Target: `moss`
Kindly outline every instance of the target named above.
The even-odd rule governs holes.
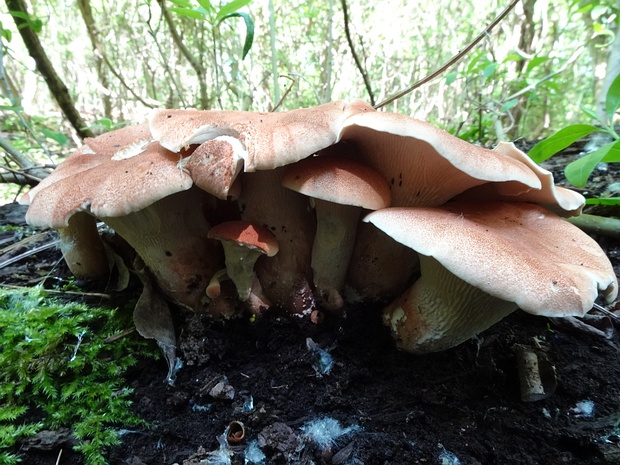
[[[26,291],[0,290],[0,366],[4,367],[0,375],[0,465],[17,463],[20,457],[14,453],[15,442],[44,428],[51,429],[70,426],[77,441],[76,450],[82,452],[88,465],[105,464],[105,453],[108,447],[120,442],[117,428],[139,425],[143,422],[131,412],[131,390],[124,386],[124,374],[141,357],[155,355],[154,347],[134,335],[120,338],[108,338],[132,326],[130,315],[123,315],[117,309],[95,308],[75,303],[61,303],[46,296],[43,290],[36,288]]]

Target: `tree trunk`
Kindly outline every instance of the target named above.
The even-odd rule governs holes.
[[[56,72],[35,32],[30,26],[28,20],[13,15],[14,20],[26,47],[30,55],[35,61],[37,69],[44,78],[51,93],[57,102],[64,114],[76,131],[80,138],[92,137],[93,133],[88,129],[86,124],[75,107],[72,99],[66,86]],[[9,11],[15,11],[28,15],[27,7],[24,0],[5,0]]]
[[[332,80],[333,58],[334,41],[333,36],[334,0],[329,0],[329,4],[327,29],[327,40],[326,55],[324,67],[325,71],[324,73],[325,91],[324,93],[323,102],[330,102],[332,99]]]
[[[280,101],[280,92],[278,79],[279,77],[276,38],[275,16],[273,0],[269,0],[268,4],[269,14],[269,27],[270,37],[271,59],[271,68],[273,83],[273,96],[272,105],[275,107]]]
[[[607,93],[613,81],[620,73],[620,22],[615,30],[615,39],[609,50],[607,61],[606,75],[603,81],[596,100],[596,106],[597,114],[602,121],[606,121],[606,99]],[[612,124],[613,120],[608,123]]]
[[[169,11],[165,5],[164,0],[156,0],[161,9],[163,17],[167,24],[175,44],[181,53],[187,60],[191,66],[195,70],[198,81],[200,96],[200,105],[202,109],[208,109],[211,105],[208,95],[206,83],[206,71],[185,45],[177,30],[171,15]]]
[[[520,31],[520,37],[518,47],[526,56],[531,56],[533,52],[532,44],[536,33],[536,25],[533,17],[536,0],[524,0],[522,4],[523,14],[521,18]],[[527,95],[522,95],[518,98],[518,102],[510,111],[512,116],[511,121],[511,126],[506,132],[507,140],[513,140],[520,136],[520,125],[527,102]],[[518,77],[517,82],[524,80],[523,72],[531,59],[527,58],[517,62],[516,67]],[[511,87],[511,94],[517,91],[517,88]]]
[[[78,5],[84,21],[93,50],[96,70],[101,86],[103,90],[101,91],[105,117],[111,119],[112,117],[112,105],[110,95],[110,83],[107,75],[105,71],[105,63],[102,55],[103,53],[100,46],[98,38],[98,32],[94,20],[90,0],[78,0]]]

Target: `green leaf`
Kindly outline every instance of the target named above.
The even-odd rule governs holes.
[[[481,58],[482,54],[476,54],[470,61],[468,65],[466,70],[466,74],[469,75],[473,72]]]
[[[211,11],[213,10],[213,6],[211,4],[210,0],[197,0],[200,6],[206,11]]]
[[[577,124],[565,127],[546,139],[542,140],[532,147],[528,154],[533,161],[540,163],[569,146],[573,143],[589,134],[601,130],[593,125]]]
[[[1,30],[1,34],[4,39],[8,42],[11,42],[12,38],[12,32],[9,30],[2,28]]]
[[[450,74],[446,75],[446,83],[447,85],[451,85],[458,77],[459,73],[458,72],[454,72],[452,73],[448,73]]]
[[[235,12],[241,8],[249,4],[252,0],[233,0],[220,8],[216,16],[215,21],[216,25],[220,23],[227,17],[231,17],[231,14]],[[246,23],[247,26],[247,20]]]
[[[173,3],[179,6],[179,7],[191,9],[192,5],[192,3],[188,0],[169,0]]]
[[[533,57],[528,64],[526,69],[526,73],[530,72],[535,68],[545,62],[549,60],[549,57]]]
[[[501,109],[502,112],[505,112],[509,110],[515,106],[518,102],[518,99],[515,98],[505,102],[502,106]]]
[[[565,172],[565,176],[570,183],[578,187],[584,187],[587,182],[590,175],[597,165],[602,162],[609,162],[620,161],[620,141],[615,141],[601,147],[597,150],[567,165]]]
[[[30,21],[30,16],[26,13],[19,11],[9,11],[9,13],[11,16],[23,19],[27,21]]]
[[[41,31],[43,27],[43,23],[42,21],[38,19],[34,19],[29,22],[30,26],[33,30],[36,33],[42,32]]]
[[[205,18],[204,14],[200,12],[193,9],[183,8],[179,8],[173,7],[175,8],[169,8],[169,11],[171,11],[181,16],[189,17],[190,18],[200,20],[204,20]]]
[[[522,56],[514,52],[509,54],[502,60],[502,63],[506,63],[511,61],[518,62],[523,60],[523,58]]]
[[[19,11],[9,11],[10,15],[24,20],[25,22],[18,25],[18,30],[28,26],[32,28],[35,33],[39,33],[42,29],[44,23],[40,20],[31,18],[29,14]]]
[[[499,64],[494,62],[485,67],[483,71],[483,76],[488,79],[489,78],[494,74]]]
[[[64,134],[62,132],[54,131],[50,130],[46,128],[41,128],[41,132],[48,138],[55,141],[56,142],[62,146],[66,145],[68,141],[68,137]]]
[[[613,119],[614,115],[620,106],[620,74],[618,74],[612,83],[607,93],[606,100],[606,113],[609,124],[613,124]]]
[[[22,106],[16,105],[0,105],[0,110],[5,111],[23,112],[24,110]]]
[[[234,12],[236,13],[231,13],[225,16],[216,24],[216,28],[224,19],[235,17],[240,17],[244,20],[246,27],[246,35],[244,43],[242,55],[242,59],[245,59],[251,48],[253,44],[254,32],[254,23],[250,16],[246,13],[242,12]]]
[[[114,124],[112,120],[108,118],[102,118],[96,120],[95,123],[97,123],[105,127],[106,129],[111,130]]]
[[[593,3],[589,3],[580,8],[575,12],[578,14],[582,14],[587,13],[592,10],[593,6],[594,6]]]
[[[582,105],[581,108],[582,111],[589,117],[601,123],[602,124],[604,124],[604,122],[600,121],[600,119],[596,113],[596,112],[587,107],[586,107]]]
[[[586,204],[591,205],[620,205],[620,197],[611,197],[609,198],[594,198],[586,199]]]

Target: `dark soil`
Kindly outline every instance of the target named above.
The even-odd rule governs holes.
[[[620,464],[620,335],[609,326],[601,335],[592,334],[587,323],[581,330],[558,322],[517,312],[474,339],[443,353],[417,356],[399,352],[379,320],[380,308],[349,308],[345,319],[328,319],[321,325],[274,312],[254,322],[245,319],[221,323],[196,314],[179,316],[179,354],[184,362],[173,387],[164,382],[168,370],[164,361],[143,361],[130,372],[127,382],[134,390],[135,410],[151,426],[135,431],[124,431],[122,444],[110,451],[109,464],[243,464],[247,446],[257,441],[266,457],[264,464],[341,464],[345,465],[466,464]],[[525,345],[554,367],[557,386],[552,396],[536,402],[522,402],[515,352]],[[0,270],[0,283],[29,284],[52,271],[53,277],[65,275],[58,250],[49,249]],[[83,462],[66,444],[60,443],[45,451],[32,448],[23,454],[24,464],[75,465]],[[324,418],[337,420],[342,428],[352,427],[348,432],[320,445],[305,431],[310,421]],[[243,422],[246,437],[216,457],[212,452],[220,450],[219,440],[231,422]],[[620,242],[597,237],[613,263],[620,275]],[[325,374],[326,353],[332,357],[333,367]]]

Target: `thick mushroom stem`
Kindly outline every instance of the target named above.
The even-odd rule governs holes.
[[[345,283],[348,267],[353,250],[358,222],[361,208],[355,206],[343,205],[318,199],[313,199],[317,220],[317,228],[312,250],[311,266],[313,271],[313,280],[322,306],[329,310],[338,310],[344,305],[341,293]]]
[[[270,299],[266,296],[258,279],[255,275],[252,278],[251,286],[251,291],[248,298],[244,303],[251,313],[258,315],[263,311],[261,310],[270,308],[273,304]]]
[[[456,346],[490,327],[518,308],[515,303],[502,300],[492,296],[462,280],[450,272],[432,257],[420,255],[420,260],[422,275],[411,288],[389,305],[384,311],[384,323],[390,327],[399,348],[412,353],[426,353],[444,350]]]
[[[163,292],[177,302],[194,309],[199,307],[209,280],[222,266],[222,258],[215,241],[206,238],[210,227],[204,212],[209,209],[210,195],[196,188],[170,195],[145,208],[122,217],[100,218],[113,229],[135,249],[155,278],[156,283]]]
[[[346,300],[350,302],[365,302],[382,301],[386,302],[403,292],[411,282],[413,277],[419,272],[419,264],[417,254],[414,250],[392,239],[370,225],[364,223],[359,224],[346,280]]]
[[[308,158],[286,168],[281,184],[285,187],[308,196],[316,206],[317,234],[314,241],[311,265],[314,272],[314,281],[320,303],[329,310],[338,310],[344,305],[341,295],[349,266],[356,235],[360,209],[378,210],[390,206],[391,194],[389,184],[378,172],[351,159],[325,154],[321,156]]]
[[[243,188],[239,199],[240,213],[242,220],[263,225],[272,232],[280,245],[278,253],[272,257],[261,257],[256,263],[255,270],[265,295],[275,304],[293,313],[303,313],[313,308],[315,304],[311,284],[311,246],[316,228],[314,216],[308,209],[307,198],[282,186],[282,167],[272,170],[243,173],[242,182]]]
[[[254,266],[259,257],[265,253],[258,250],[253,250],[236,242],[227,240],[221,240],[224,251],[227,274],[231,279],[235,285],[241,301],[246,301],[250,296],[254,274]]]
[[[60,243],[60,248],[67,264],[74,276],[93,280],[103,278],[107,276],[109,272],[109,266],[104,246],[97,229],[97,220],[89,214],[82,212],[78,212],[68,219],[68,227],[59,229]]]

